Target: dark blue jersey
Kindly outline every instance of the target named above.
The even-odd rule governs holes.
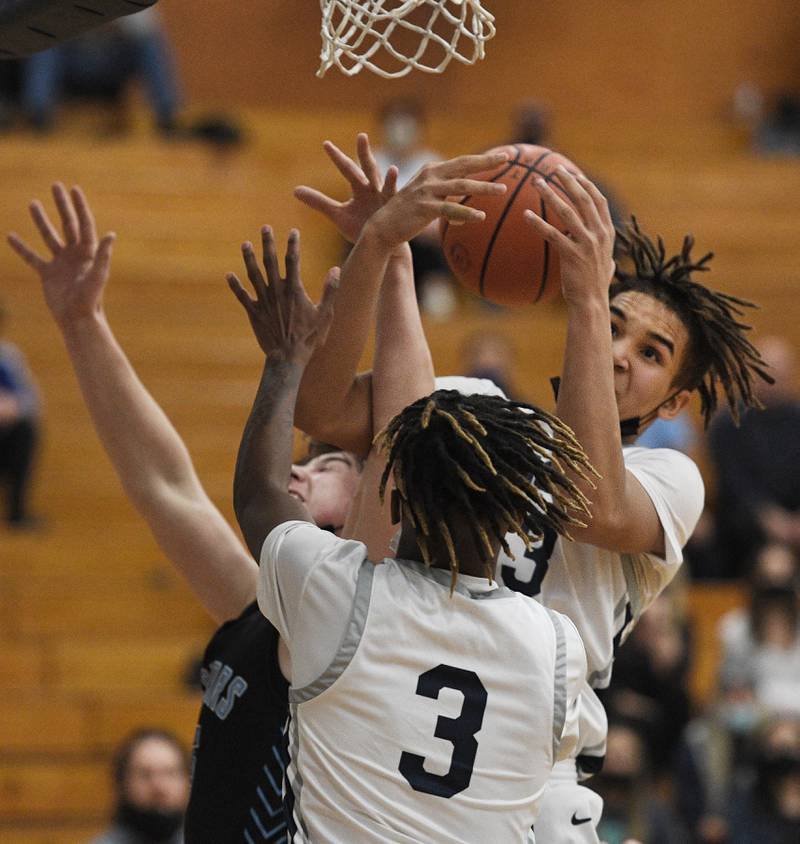
[[[286,831],[282,804],[283,750],[282,730],[288,713],[288,685],[281,673],[278,660],[278,633],[252,602],[238,618],[227,622],[216,632],[205,651],[201,673],[204,696],[194,741],[191,794],[185,822],[185,844],[258,844],[285,841]]]

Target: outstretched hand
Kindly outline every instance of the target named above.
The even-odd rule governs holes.
[[[610,214],[607,200],[596,186],[582,174],[573,174],[561,165],[557,171],[557,181],[552,184],[540,178],[536,180],[536,185],[547,207],[561,219],[568,233],[564,234],[530,209],[525,212],[525,219],[540,235],[558,250],[563,297],[567,301],[584,301],[588,295],[595,294],[606,300],[615,269],[613,254],[615,231]],[[559,193],[558,189],[570,199],[571,205]]]
[[[358,164],[330,141],[325,141],[322,148],[351,187],[352,195],[346,202],[340,202],[313,188],[303,185],[297,187],[294,192],[295,197],[314,210],[324,215],[334,224],[345,239],[352,243],[357,241],[364,223],[396,193],[398,171],[395,166],[390,167],[384,180],[381,175],[366,133],[358,133],[357,138]]]
[[[40,255],[26,244],[17,234],[11,233],[6,237],[10,245],[40,276],[46,302],[57,323],[63,328],[101,309],[103,292],[109,272],[114,233],[106,233],[98,243],[94,218],[83,191],[77,185],[68,192],[60,182],[52,185],[52,192],[61,220],[63,238],[52,224],[39,200],[34,200],[29,207],[34,222],[51,254],[50,261]]]
[[[465,155],[449,160],[423,166],[417,174],[373,215],[369,223],[373,231],[382,242],[392,248],[412,239],[440,216],[452,225],[457,225],[485,219],[485,212],[456,201],[456,197],[503,194],[506,190],[506,184],[468,177],[499,167],[509,157],[504,151],[479,155]]]
[[[281,277],[272,229],[266,225],[262,230],[263,263],[266,279],[259,268],[252,245],[249,241],[242,245],[242,253],[248,277],[256,293],[255,300],[248,294],[235,274],[227,274],[228,284],[247,313],[254,333],[264,354],[275,360],[290,360],[305,365],[317,347],[325,341],[332,319],[334,301],[338,289],[339,269],[335,267],[328,272],[321,301],[317,306],[308,298],[300,277],[299,231],[290,231],[285,262],[287,276]]]

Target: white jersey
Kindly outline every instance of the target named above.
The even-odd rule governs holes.
[[[587,683],[593,689],[606,688],[610,682],[615,651],[631,631],[641,615],[675,575],[683,559],[682,549],[692,534],[703,509],[704,487],[699,471],[691,459],[673,449],[650,449],[631,446],[622,448],[625,467],[640,483],[652,501],[664,531],[665,554],[663,558],[653,554],[623,554],[584,543],[570,541],[548,530],[532,551],[527,552],[521,539],[514,534],[506,537],[515,560],[500,552],[497,570],[498,580],[510,588],[541,601],[546,606],[565,614],[575,623],[586,648],[588,672]],[[591,757],[603,757],[607,719],[599,699],[589,691],[583,694],[580,754],[583,772],[591,774]],[[437,389],[456,389],[465,394],[503,395],[492,381],[455,376],[437,379]]]
[[[460,575],[454,594],[450,595],[450,573],[405,560],[367,561],[364,544],[341,539],[306,522],[287,522],[272,530],[262,548],[258,598],[261,609],[279,631],[292,656],[287,788],[292,843],[330,844],[379,842],[440,844],[523,844],[554,762],[573,753],[580,708],[580,687],[586,672],[585,652],[573,623],[522,595],[479,578]]]

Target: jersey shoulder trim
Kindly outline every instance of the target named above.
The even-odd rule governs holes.
[[[367,620],[372,593],[375,565],[368,560],[364,560],[358,574],[355,593],[349,619],[345,633],[336,654],[327,669],[315,680],[303,687],[289,689],[289,704],[297,704],[307,702],[329,688],[344,672],[353,658],[360,642]]]
[[[548,608],[548,613],[555,631],[556,641],[554,688],[553,721],[553,759],[556,759],[562,736],[566,719],[567,703],[567,659],[566,636],[563,624],[558,613]]]

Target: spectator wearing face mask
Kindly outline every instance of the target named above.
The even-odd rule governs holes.
[[[757,733],[753,756],[753,775],[748,786],[737,793],[732,800],[729,844],[795,844],[800,838],[800,720],[796,716],[782,715],[771,720]]]
[[[89,844],[183,844],[182,826],[189,793],[189,777],[186,751],[174,735],[159,729],[143,729],[130,736],[118,750],[114,767],[114,781],[117,798],[117,804],[111,826]]]
[[[683,827],[667,806],[658,799],[652,785],[651,768],[643,738],[635,723],[627,720],[614,720],[610,718],[605,761],[601,772],[589,781],[589,786],[599,793],[604,801],[603,816],[597,827],[599,838],[606,844],[630,844],[630,839],[656,844],[685,844],[687,840]]]
[[[752,735],[763,715],[757,701],[751,679],[747,674],[739,675],[729,667],[721,673],[717,699],[706,714],[693,719],[687,726],[678,748],[674,780],[676,809],[691,836],[690,840],[699,844],[721,844],[728,841],[730,795],[745,787],[751,776],[749,753]]]

